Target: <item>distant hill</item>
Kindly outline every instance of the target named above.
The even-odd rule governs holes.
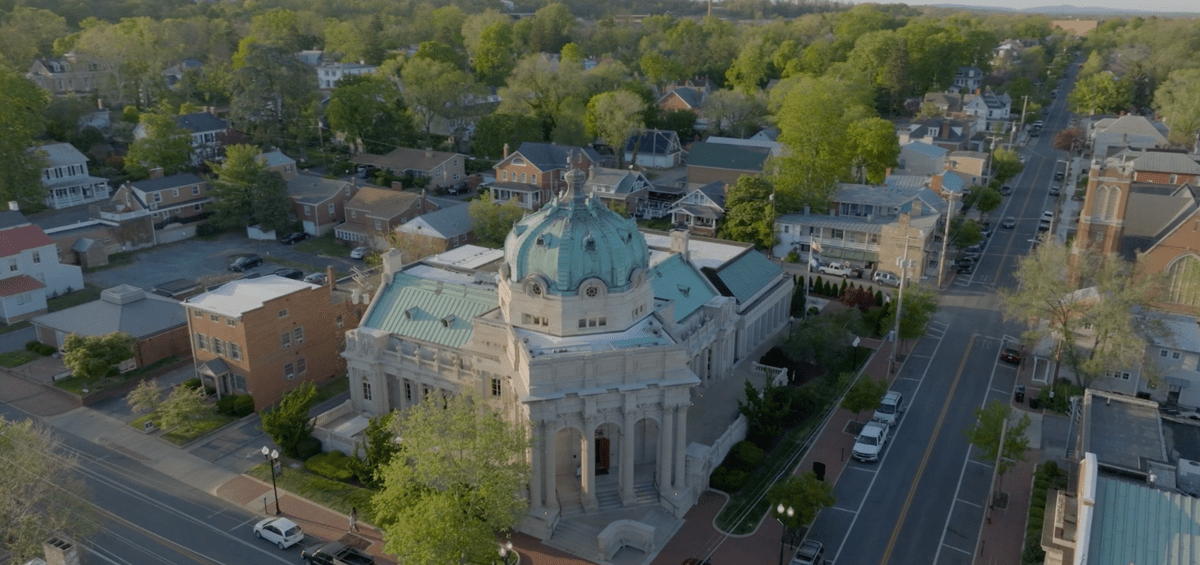
[[[1183,16],[1195,16],[1196,12],[1174,12],[1150,9],[1124,9],[1097,7],[1085,7],[1070,5],[1059,5],[1017,9],[1000,6],[973,6],[957,4],[936,4],[935,7],[961,10],[994,11],[1018,13],[1047,14],[1056,14],[1076,16],[1090,15],[1095,16],[1100,15],[1118,16],[1135,15],[1156,15],[1160,16],[1176,14]]]

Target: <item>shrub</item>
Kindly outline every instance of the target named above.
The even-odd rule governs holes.
[[[238,395],[234,405],[233,415],[239,418],[247,416],[254,412],[254,398],[250,395]]]
[[[800,261],[800,257],[797,251],[793,250],[785,256],[785,261],[791,263],[796,263]]]
[[[349,481],[354,475],[352,468],[353,460],[337,450],[326,453],[319,453],[308,458],[304,463],[306,470],[320,476],[339,481]]]
[[[25,344],[25,347],[28,351],[39,354],[43,356],[48,356],[53,354],[58,351],[55,347],[36,341],[30,341]]]
[[[744,471],[730,469],[722,465],[713,470],[710,480],[710,487],[727,493],[732,493],[738,491],[744,484],[747,479],[748,474]]]
[[[749,441],[741,441],[734,446],[724,463],[731,468],[749,472],[759,467],[762,463],[765,455],[763,450]]]
[[[201,380],[198,378],[193,378],[185,381],[179,385],[187,388],[196,389],[200,389],[202,386]]]
[[[198,225],[196,228],[196,235],[199,237],[214,237],[220,235],[225,232],[225,228],[214,222],[206,222]]]
[[[317,454],[321,453],[322,447],[321,441],[314,437],[308,436],[298,442],[297,449],[298,458],[306,460]]]
[[[235,404],[238,398],[238,395],[230,395],[222,398],[217,401],[216,406],[218,413],[228,415],[233,415],[235,410]]]
[[[777,346],[773,347],[760,358],[759,363],[765,365],[775,367],[790,367],[791,363],[790,359],[782,349]]]
[[[820,314],[820,310],[815,306],[813,306],[808,308],[807,315],[810,316],[816,316]]]

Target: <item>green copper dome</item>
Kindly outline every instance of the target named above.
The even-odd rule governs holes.
[[[565,175],[567,189],[539,211],[524,218],[508,234],[505,245],[505,260],[509,267],[510,282],[521,283],[532,274],[542,278],[548,294],[563,295],[576,294],[582,282],[591,279],[600,279],[610,292],[622,292],[629,289],[636,276],[648,267],[648,248],[634,221],[609,210],[596,198],[585,195],[582,188],[586,175],[582,170],[573,169]]]

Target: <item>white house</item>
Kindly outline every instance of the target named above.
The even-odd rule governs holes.
[[[190,114],[173,117],[179,126],[190,133],[192,137],[191,145],[193,149],[192,164],[196,166],[205,161],[217,159],[220,155],[220,150],[223,136],[230,128],[228,122],[207,112],[199,112]],[[148,136],[144,123],[135,127],[133,134],[135,139],[142,139]]]
[[[326,90],[333,89],[342,78],[350,76],[355,76],[374,73],[378,66],[361,63],[323,63],[316,66],[319,89]]]
[[[107,200],[110,192],[108,179],[91,176],[88,171],[88,158],[67,142],[41,146],[37,148],[47,157],[47,167],[42,170],[42,183],[47,188],[46,205],[56,209]]]
[[[0,212],[0,319],[5,323],[12,323],[47,311],[47,298],[84,288],[81,267],[60,264],[56,245],[41,228],[28,222],[23,215],[14,210]]]
[[[986,120],[987,129],[993,131],[1002,131],[1010,118],[1011,104],[1011,97],[1006,93],[997,96],[989,87],[979,94],[970,94],[964,95],[963,112],[968,115],[981,117]]]
[[[623,149],[623,158],[625,163],[653,169],[666,169],[679,166],[683,152],[677,132],[670,130],[648,129],[628,137]]]

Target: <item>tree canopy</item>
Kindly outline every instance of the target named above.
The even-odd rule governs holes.
[[[1005,402],[993,400],[989,405],[975,410],[976,422],[974,426],[963,431],[969,443],[978,449],[977,458],[983,462],[994,463],[1000,455],[999,465],[996,471],[998,475],[1002,475],[1018,461],[1024,461],[1024,453],[1030,441],[1024,433],[1032,422],[1027,414],[1022,413],[1020,417],[1016,419],[1011,407]],[[1003,434],[1003,444],[1000,443]]]
[[[385,154],[398,147],[411,145],[416,138],[413,117],[397,88],[387,79],[374,75],[348,76],[339,81],[331,95],[325,114],[333,131],[343,134],[348,144],[360,143],[368,153]]]
[[[288,216],[291,209],[291,201],[288,196],[286,183],[278,172],[268,170],[264,162],[260,161],[258,149],[252,145],[239,144],[226,146],[226,158],[224,162],[211,164],[218,177],[211,190],[217,222],[229,228],[243,228],[257,225],[266,230],[286,231],[292,226]]]
[[[125,170],[135,179],[146,179],[152,168],[163,168],[163,175],[172,175],[180,172],[191,166],[192,150],[192,138],[190,133],[179,125],[173,116],[156,113],[146,113],[141,115],[140,120],[145,132],[145,137],[135,140],[130,146],[125,158]]]
[[[856,422],[861,412],[876,408],[882,400],[888,389],[887,378],[874,379],[869,375],[865,374],[853,383],[839,405],[855,414]]]
[[[755,244],[756,247],[769,249],[774,245],[775,239],[774,231],[775,227],[772,200],[774,196],[774,187],[770,181],[756,176],[744,175],[739,177],[737,183],[727,191],[725,206],[726,213],[721,220],[720,229],[721,237],[737,241]]]
[[[506,236],[512,228],[524,215],[524,210],[513,200],[502,203],[496,202],[490,191],[483,191],[479,198],[469,204],[468,214],[472,221],[476,244],[484,247],[503,248]]]
[[[623,168],[623,158],[625,141],[644,127],[642,116],[645,104],[638,95],[626,90],[617,90],[596,95],[588,102],[585,123],[592,135],[604,140],[616,153],[618,168]]]
[[[114,332],[103,336],[83,336],[72,333],[64,339],[62,349],[62,360],[75,376],[90,378],[104,377],[115,371],[120,363],[134,356],[133,347],[137,340],[124,332]]]
[[[773,512],[781,504],[786,508],[791,508],[795,511],[792,516],[776,516],[789,528],[797,529],[812,523],[821,509],[831,506],[837,502],[833,494],[833,486],[831,482],[819,480],[812,471],[807,471],[799,476],[792,476],[772,486],[766,495]]]
[[[44,191],[40,181],[42,169],[45,165],[45,153],[30,149],[35,145],[34,140],[45,131],[44,113],[49,104],[50,96],[32,82],[15,72],[0,66],[0,131],[5,132],[0,137],[0,162],[5,163],[0,169],[0,200],[20,202],[23,209],[36,208],[43,205]]]
[[[311,435],[312,427],[308,412],[317,394],[315,386],[310,382],[305,382],[298,387],[285,393],[277,406],[263,409],[260,413],[261,427],[283,451],[288,457],[298,457],[301,443]]]

